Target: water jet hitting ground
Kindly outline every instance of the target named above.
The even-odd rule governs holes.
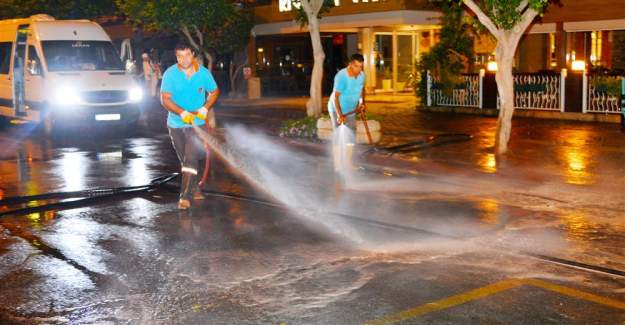
[[[272,199],[285,205],[298,215],[304,217],[309,224],[320,224],[329,229],[335,234],[356,242],[361,242],[362,238],[346,222],[330,215],[328,202],[333,202],[333,188],[327,177],[316,177],[317,173],[323,176],[324,172],[314,172],[321,168],[326,168],[325,174],[329,174],[330,167],[319,166],[318,159],[301,152],[295,153],[272,142],[264,135],[252,133],[239,126],[226,127],[225,143],[198,127],[194,127],[198,135],[221,157],[255,187],[270,195]]]

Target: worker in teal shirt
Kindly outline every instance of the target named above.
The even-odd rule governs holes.
[[[202,152],[201,141],[192,128],[193,125],[203,126],[208,132],[215,128],[215,121],[213,107],[220,93],[210,71],[203,67],[198,65],[194,57],[193,49],[187,44],[180,44],[175,48],[177,63],[166,70],[163,76],[161,87],[161,97],[162,105],[169,111],[167,121],[170,136],[178,157],[182,166],[181,172],[182,176],[181,190],[178,209],[189,209],[192,199],[203,199],[197,180],[199,162],[202,158]]]
[[[354,54],[351,58],[348,66],[337,73],[334,79],[334,85],[328,106],[328,110],[333,122],[334,127],[340,124],[345,124],[355,131],[356,114],[364,112],[365,108],[364,100],[365,96],[364,88],[365,82],[365,75],[363,71],[364,57],[360,54]]]
[[[333,90],[328,105],[328,109],[334,131],[333,138],[333,147],[334,169],[337,176],[344,181],[351,168],[351,163],[357,128],[356,119],[356,115],[364,113],[366,108],[364,100],[365,96],[365,75],[363,71],[364,57],[360,54],[355,54],[351,56],[348,66],[337,73],[335,77]],[[337,126],[344,125],[352,130],[350,132],[337,132]]]

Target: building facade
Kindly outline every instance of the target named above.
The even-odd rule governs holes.
[[[321,19],[322,41],[326,55],[324,67],[324,93],[331,91],[332,80],[336,72],[345,66],[348,57],[355,53],[361,53],[365,58],[366,85],[369,91],[385,91],[392,92],[407,91],[406,82],[410,73],[414,72],[416,61],[420,54],[426,52],[437,42],[440,12],[436,11],[427,0],[335,0],[335,7]],[[295,12],[290,0],[275,0],[254,6],[256,24],[253,30],[252,44],[250,52],[250,63],[263,84],[263,93],[274,93],[307,92],[313,60],[310,38],[307,28],[299,26],[294,20]]]
[[[367,90],[371,92],[393,92],[410,91],[406,82],[421,54],[427,52],[438,40],[441,13],[426,0],[335,0],[336,6],[321,18],[322,41],[326,55],[323,87],[326,94],[330,91],[333,75],[344,66],[349,55],[357,52],[364,55]],[[621,0],[562,0],[556,4],[551,4],[543,15],[529,29],[519,45],[514,64],[516,71],[529,73],[552,71],[558,72],[565,68],[571,70],[574,61],[582,62],[588,70],[602,69],[617,72],[625,70],[625,3]],[[301,27],[294,21],[295,12],[290,0],[264,0],[253,6],[256,19],[250,50],[250,64],[262,81],[264,94],[286,94],[296,92],[306,94],[313,62],[311,45],[307,28]],[[475,42],[476,59],[473,68],[478,70],[494,59],[495,42],[485,36]]]
[[[621,0],[561,0],[559,4],[550,4],[543,16],[532,25],[521,42],[516,57],[516,67],[519,72],[538,72],[548,70],[559,71],[564,68],[571,70],[575,61],[585,66],[588,71],[598,70],[611,71],[617,73],[625,73],[625,2]]]

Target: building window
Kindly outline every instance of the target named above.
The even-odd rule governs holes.
[[[602,32],[598,31],[594,31],[590,33],[591,41],[591,48],[590,61],[593,66],[597,65],[601,65],[602,51],[602,42],[603,44],[602,36]]]
[[[555,33],[550,33],[549,36],[549,66],[550,68],[554,68],[558,66],[556,51],[556,38]]]

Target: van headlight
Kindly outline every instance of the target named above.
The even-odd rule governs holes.
[[[138,102],[142,100],[143,98],[143,89],[137,86],[133,86],[129,91],[129,100],[132,102]]]
[[[52,95],[54,103],[61,106],[66,106],[73,105],[79,103],[81,99],[79,91],[74,87],[69,86],[65,85],[67,86],[62,86],[55,89]]]

